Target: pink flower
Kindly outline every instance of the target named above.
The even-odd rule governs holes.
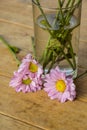
[[[63,103],[64,102],[68,100],[72,101],[73,100],[74,100],[76,96],[75,85],[73,82],[73,79],[68,77],[67,77],[65,73],[60,71],[60,70],[57,66],[56,68],[51,70],[49,74],[47,74],[45,78],[44,89],[48,94],[48,96],[52,99],[57,99],[61,102]]]
[[[18,71],[14,72],[14,75],[12,79],[9,84],[11,87],[15,88],[16,91],[19,92],[21,91],[25,93],[26,92],[34,92],[38,90],[41,90],[42,88],[42,77],[43,71],[42,66],[37,63],[36,60],[35,61],[29,53],[22,61],[21,65],[19,67]]]
[[[24,73],[28,74],[32,77],[37,77],[35,76],[40,77],[38,76],[42,75],[43,71],[42,66],[33,58],[31,54],[28,54],[22,61],[21,65],[19,67],[18,72],[24,74],[26,74]]]

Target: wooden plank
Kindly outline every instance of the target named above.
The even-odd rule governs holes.
[[[15,1],[21,2],[27,4],[31,4],[32,1],[30,0],[17,0]]]
[[[8,0],[3,0],[2,2],[1,0],[0,7],[0,17],[1,21],[5,22],[6,21],[10,23],[16,24],[20,25],[19,24],[23,26],[25,25],[25,27],[30,27],[28,28],[33,29],[33,23],[32,10],[31,1],[29,0],[17,0],[11,1],[13,0],[6,1]],[[83,0],[82,5],[82,9],[81,24],[81,32],[80,39],[85,41],[86,43],[87,39],[87,32],[86,34],[87,27],[87,23],[86,25],[87,21],[87,1],[85,0]]]
[[[2,114],[0,114],[0,130],[43,130],[39,128],[38,128],[28,124],[29,123],[22,122],[19,120],[12,118],[8,116],[6,116]]]
[[[29,93],[25,94],[21,93],[16,93],[14,90],[14,89],[8,87],[8,84],[10,80],[9,78],[0,76],[0,111],[4,113],[9,116],[13,117],[24,122],[37,126],[39,125],[40,128],[48,130],[55,130],[59,129],[66,130],[64,129],[71,130],[86,130],[87,128],[87,103],[85,102],[79,101],[77,100],[73,102],[69,102],[69,101],[63,104],[59,103],[57,100],[53,100],[53,101],[49,99],[46,93],[42,90],[35,93]],[[78,90],[80,85],[81,89],[83,89],[85,83],[86,90],[87,92],[86,82],[84,81],[87,81],[87,78],[80,82],[79,83]],[[84,93],[79,93],[84,96]],[[79,99],[79,95],[78,93],[78,97]],[[86,96],[86,100],[87,102],[87,98]],[[87,97],[87,94],[86,95]]]
[[[83,0],[82,3],[82,9],[81,20],[80,33],[80,38],[79,51],[79,66],[80,66],[87,69],[87,0]]]
[[[13,71],[17,69],[16,63],[14,59],[10,53],[8,52],[7,48],[0,43],[0,62],[1,60],[0,64],[0,112],[8,116],[4,118],[4,120],[2,116],[3,122],[7,120],[6,128],[7,126],[10,130],[10,122],[17,124],[18,128],[22,129],[21,128],[21,123],[25,122],[24,124],[29,124],[36,127],[40,128],[44,130],[66,130],[86,130],[87,128],[87,83],[87,77],[84,77],[80,79],[76,82],[77,88],[77,97],[76,101],[72,102],[67,102],[61,105],[58,101],[54,100],[53,101],[49,99],[46,93],[42,90],[35,93],[29,93],[25,94],[21,93],[16,93],[13,89],[9,87],[10,78],[12,75]],[[23,52],[19,53],[19,57],[24,55],[31,51],[31,41],[29,35],[31,34],[31,30],[22,26],[20,26],[16,24],[4,21],[5,22],[0,22],[0,34],[4,36],[4,37],[10,44],[15,45],[20,48],[23,48]],[[20,5],[19,3],[18,5],[18,0],[11,1],[1,0],[1,9],[3,8],[7,8],[8,9],[5,11],[5,15],[0,14],[0,15],[5,16],[7,11],[7,15],[8,15],[10,19],[6,19],[18,23],[17,17],[16,22],[13,18],[11,13],[10,17],[9,14],[12,10],[15,17],[16,17],[14,8],[17,8],[17,10],[16,15],[18,11],[20,13],[22,18],[21,9],[23,11],[25,4],[23,6],[23,1],[21,0],[19,1]],[[87,44],[86,38],[84,43],[85,49],[84,54],[82,54],[82,45],[83,47],[82,42],[80,46],[81,52],[80,54],[84,60],[81,61],[85,61],[87,56],[87,52],[86,48]],[[19,18],[19,24],[20,22],[24,24],[25,20],[21,22]],[[87,62],[83,62],[82,65],[86,65]],[[24,130],[26,127],[26,130],[27,130],[27,127],[28,126],[24,125]],[[19,9],[18,10],[18,6],[20,6],[21,10]],[[29,51],[26,47],[28,48],[28,44],[29,46]],[[22,120],[20,124],[19,120]],[[4,125],[2,129],[5,129]],[[13,129],[12,125],[14,125],[13,123],[11,126]],[[17,128],[15,126],[14,130]],[[16,123],[15,120],[12,119],[16,119]],[[25,17],[27,16],[26,14]],[[85,54],[85,59],[84,57]]]
[[[77,98],[81,101],[87,102],[87,75],[84,75],[84,76],[80,78],[75,81],[77,93]],[[81,75],[84,71],[85,73],[85,69],[82,68],[82,70],[80,67],[79,72]]]
[[[33,27],[32,11],[32,8],[30,4],[16,0],[11,1],[13,0],[7,0],[9,1],[6,0],[2,0],[4,1],[0,1],[0,17],[1,19],[5,19],[11,21],[20,23],[25,24],[29,26]]]
[[[14,30],[13,31],[17,31],[19,29],[21,31],[21,33],[23,33],[23,28],[24,30],[27,30],[28,34],[27,33],[24,35],[23,36],[25,36],[25,35],[30,35],[33,36],[33,30],[30,27],[26,27],[26,25],[20,24],[19,23],[15,23],[15,22],[13,23],[13,22],[10,22],[2,19],[0,20],[0,28],[2,28],[2,31],[6,32],[5,31],[10,31],[10,29],[13,29],[11,28],[13,26],[13,28]],[[0,34],[2,34],[2,32],[0,32]],[[8,29],[6,30],[6,28]],[[16,30],[14,28],[16,28]],[[10,28],[9,28],[10,27]],[[25,31],[24,31],[25,32]],[[8,34],[9,35],[9,34]]]
[[[87,42],[87,35],[86,31],[87,29],[87,1],[85,0],[83,0],[82,5],[81,19],[80,33],[80,41],[84,41]]]

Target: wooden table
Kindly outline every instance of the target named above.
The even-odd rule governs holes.
[[[87,130],[87,74],[83,77],[76,81],[77,91],[77,99],[73,102],[69,101],[63,104],[62,104],[55,100],[50,100],[45,92],[42,90],[38,92],[34,93],[29,93],[25,94],[21,93],[16,93],[13,89],[9,87],[9,82],[13,74],[13,70],[17,70],[17,65],[15,60],[13,56],[9,51],[2,41],[0,41],[0,130]],[[27,0],[1,0],[0,3],[0,35],[2,35],[9,43],[18,47],[22,49],[18,55],[20,59],[29,52],[32,52],[31,37],[29,36],[33,36],[33,28],[32,13],[31,2]],[[87,0],[83,0],[82,13],[80,37],[79,56],[79,69],[81,72],[86,70],[87,68]]]

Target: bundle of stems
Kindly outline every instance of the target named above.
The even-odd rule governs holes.
[[[76,68],[76,64],[75,55],[72,45],[71,41],[72,39],[72,33],[73,29],[77,27],[80,23],[74,27],[72,28],[67,28],[68,25],[69,27],[70,21],[71,19],[75,10],[79,5],[82,1],[83,0],[77,0],[77,3],[76,0],[68,0],[66,3],[66,0],[58,0],[58,7],[57,11],[55,15],[55,19],[53,21],[52,25],[50,25],[49,20],[48,20],[46,15],[43,10],[43,9],[40,4],[40,1],[38,0],[36,0],[37,5],[44,19],[42,23],[43,24],[50,35],[50,36],[45,49],[42,56],[39,61],[40,62],[43,64],[43,69],[45,69],[48,65],[50,63],[48,71],[49,72],[50,70],[54,65],[55,64],[60,62],[65,59],[69,64],[72,68],[74,71]],[[59,26],[57,30],[54,29],[57,24],[59,25],[57,26]]]

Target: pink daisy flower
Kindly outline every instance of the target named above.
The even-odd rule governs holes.
[[[39,78],[35,77],[34,78],[30,77],[31,76],[27,74],[25,75],[20,74],[22,73],[14,72],[14,75],[12,79],[9,84],[9,86],[13,87],[16,91],[16,92],[20,92],[21,91],[25,93],[28,92],[36,92],[37,90],[41,90],[42,88],[42,79],[40,76]]]
[[[67,77],[65,73],[60,71],[60,70],[57,66],[56,68],[51,70],[49,74],[47,74],[45,78],[44,89],[48,94],[48,96],[52,99],[57,99],[61,102],[63,103],[64,102],[68,100],[72,101],[73,100],[74,100],[76,96],[75,85],[73,82],[73,79],[69,77]]]
[[[9,84],[11,87],[15,88],[16,91],[19,92],[21,91],[25,93],[26,92],[36,92],[37,90],[41,90],[42,88],[42,79],[43,71],[42,66],[37,63],[32,57],[29,53],[22,61],[22,63],[19,67],[18,71],[14,72],[14,75],[12,79]]]
[[[28,54],[22,61],[21,65],[19,67],[18,72],[24,74],[26,74],[24,73],[28,74],[32,77],[37,77],[35,76],[40,77],[38,76],[42,75],[43,71],[42,66],[33,58],[31,54]]]

